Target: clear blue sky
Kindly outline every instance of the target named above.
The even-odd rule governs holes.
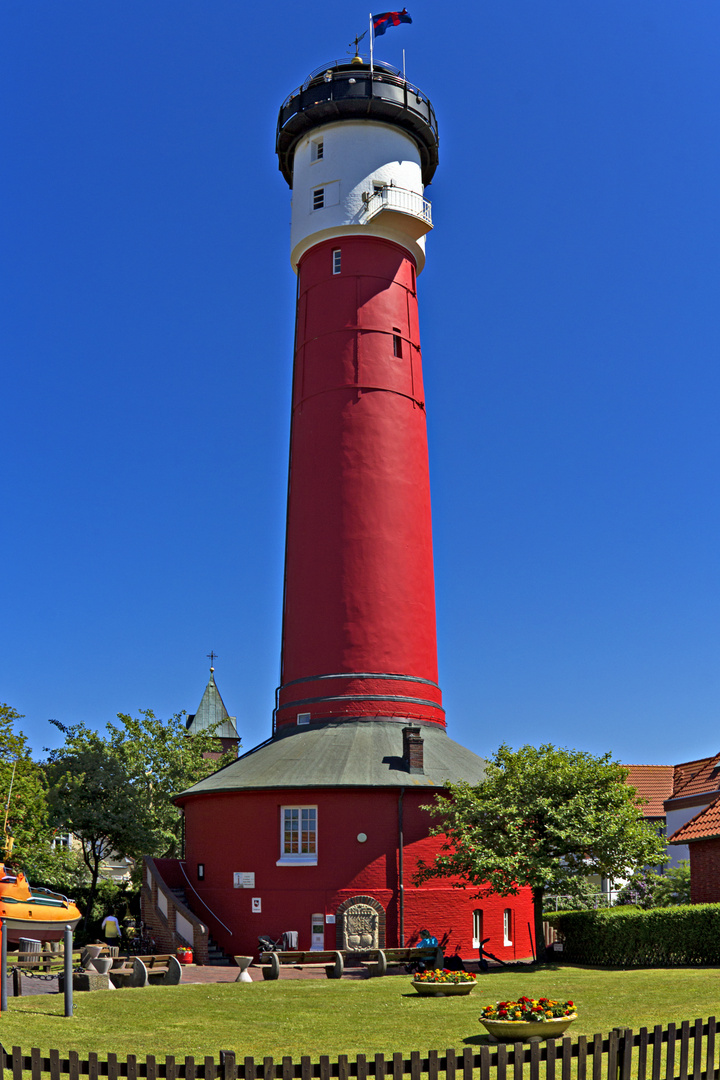
[[[408,7],[414,21],[378,41],[378,57],[406,68],[435,104],[441,131],[441,165],[429,191],[435,223],[419,293],[430,441],[441,680],[451,737],[483,754],[500,744],[550,741],[637,762],[670,763],[718,751],[720,608],[718,469],[720,462],[720,7],[718,0],[488,0],[444,6],[418,0]],[[273,154],[277,107],[312,69],[345,53],[348,41],[367,25],[367,8],[349,5],[246,4],[236,0],[4,0],[0,11],[2,351],[2,596],[0,697],[19,709],[36,752],[58,740],[47,718],[102,726],[119,711],[196,711],[215,649],[217,682],[248,748],[268,736],[278,672],[294,289],[288,256],[289,194]]]

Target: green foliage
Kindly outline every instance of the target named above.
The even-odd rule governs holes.
[[[85,891],[90,881],[90,874],[81,854],[77,851],[62,847],[53,848],[49,840],[38,844],[25,855],[22,861],[22,867],[31,883],[35,886],[48,888],[75,899]]]
[[[620,905],[632,905],[645,909],[690,903],[690,863],[684,859],[678,866],[667,869],[663,874],[658,874],[651,870],[644,869],[635,874],[620,891],[616,903]]]
[[[47,769],[50,784],[49,803],[55,824],[74,833],[81,843],[82,855],[91,877],[91,887],[93,894],[99,877],[101,863],[114,852],[131,855],[140,854],[149,839],[142,814],[138,814],[138,800],[122,760],[100,734],[81,724],[70,728],[57,724],[66,736],[65,746],[50,753]]]
[[[622,967],[720,964],[720,903],[656,908],[645,910],[625,906],[591,912],[561,912],[548,914],[547,919],[564,938],[563,958],[570,962],[593,965]]]
[[[171,797],[233,760],[232,752],[215,761],[202,756],[218,747],[211,731],[188,738],[182,714],[163,722],[147,709],[138,719],[118,713],[119,724],[108,724],[106,737],[82,724],[68,727],[51,720],[65,735],[65,745],[50,752],[46,766],[50,786],[49,801],[52,823],[75,834],[81,843],[82,856],[90,876],[86,920],[92,918],[102,862],[114,853],[138,859],[145,855],[173,858],[180,851],[181,819]]]
[[[691,904],[690,890],[691,884],[690,861],[682,860],[677,866],[666,869],[662,875],[658,875],[659,879],[657,890],[657,898],[660,906],[681,905]]]
[[[151,710],[140,710],[140,719],[118,713],[120,725],[108,724],[109,746],[113,754],[121,761],[135,792],[136,811],[142,816],[145,833],[142,854],[164,857],[176,857],[181,851],[181,817],[171,798],[234,760],[235,754],[232,750],[217,760],[205,758],[206,753],[217,751],[217,740],[209,729],[188,738],[183,714],[178,714],[165,721],[156,718]],[[125,854],[136,854],[128,849]]]
[[[487,763],[485,777],[478,786],[447,783],[445,793],[429,808],[438,819],[432,833],[447,837],[433,864],[420,866],[419,881],[434,876],[458,877],[482,889],[505,895],[516,894],[521,886],[532,887],[535,913],[535,938],[543,955],[542,899],[549,886],[569,885],[588,876],[619,877],[638,866],[663,860],[665,844],[652,825],[645,821],[636,803],[636,791],[626,785],[627,771],[608,754],[598,756],[545,744],[538,748],[528,745],[515,752],[503,744]]]
[[[598,885],[584,877],[577,877],[571,880],[563,879],[555,888],[555,882],[549,885],[544,896],[545,904],[545,910],[593,910],[606,905],[607,896],[602,893]]]
[[[8,704],[0,704],[0,802],[3,824],[7,808],[7,827],[14,839],[13,862],[23,862],[38,844],[48,837],[48,815],[45,778],[42,768],[32,761],[25,734],[15,731],[14,723],[23,717]]]

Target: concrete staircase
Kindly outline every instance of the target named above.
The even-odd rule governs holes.
[[[221,949],[211,936],[208,937],[208,965],[213,966],[230,966],[231,962],[231,958]],[[195,911],[189,902],[184,888],[178,887],[174,887],[170,889],[177,899],[187,907],[191,911]]]

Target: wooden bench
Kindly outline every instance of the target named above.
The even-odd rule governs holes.
[[[384,976],[387,972],[388,967],[412,964],[423,962],[429,969],[442,968],[444,963],[444,956],[442,948],[438,946],[417,948],[391,948],[371,950],[345,955],[358,959],[363,966],[367,967],[369,976],[374,977]]]
[[[151,984],[176,985],[180,983],[182,976],[182,968],[176,957],[170,954],[160,954],[149,956],[132,956],[128,959],[123,957],[113,958],[109,974],[110,979],[115,987],[143,987]]]
[[[343,954],[338,951],[272,951],[261,953],[257,967],[261,968],[264,979],[269,980],[279,979],[281,967],[292,967],[297,969],[312,968],[324,968],[328,979],[337,979],[341,978],[344,968]]]
[[[49,972],[53,964],[58,965],[59,960],[62,964],[63,959],[62,954],[58,954],[47,950],[42,950],[31,952],[8,952],[8,964],[18,968],[32,970],[38,970],[45,973]]]

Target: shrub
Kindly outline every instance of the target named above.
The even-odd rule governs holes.
[[[599,966],[664,966],[720,963],[720,904],[702,904],[648,909],[625,907],[587,911],[549,913],[546,918],[564,939],[564,956],[568,961]]]
[[[618,905],[630,904],[643,908],[661,907],[673,905],[685,905],[690,903],[690,866],[688,860],[683,860],[675,867],[670,868],[659,874],[649,869],[645,869],[633,875],[626,885],[619,892],[617,900]]]

